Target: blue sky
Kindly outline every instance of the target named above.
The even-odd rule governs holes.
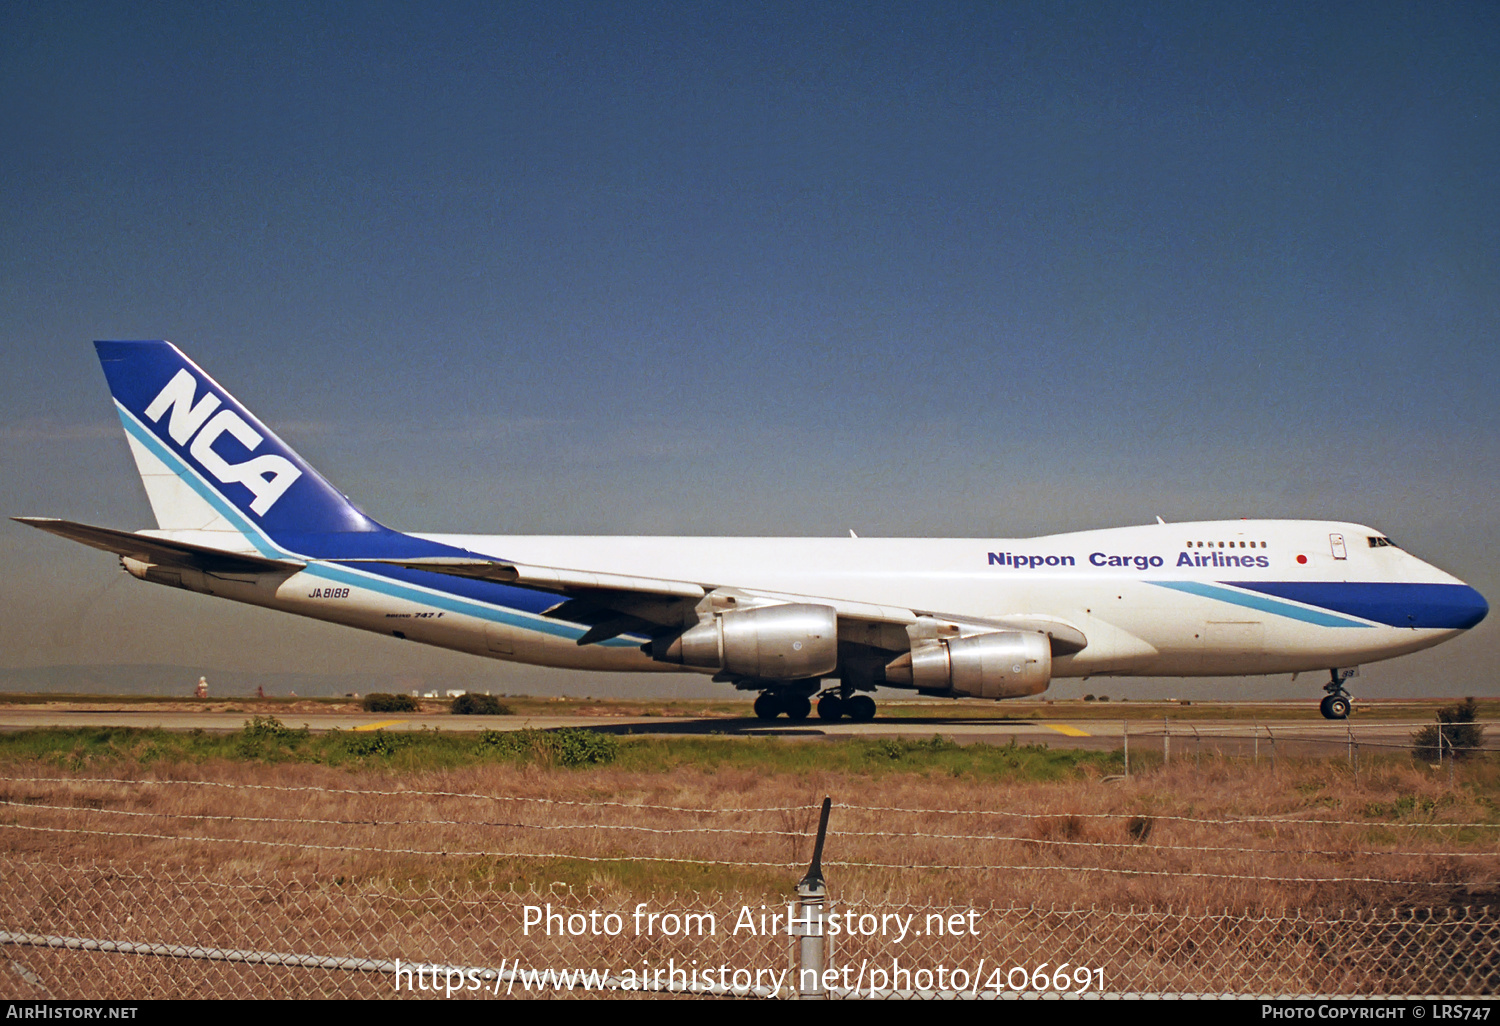
[[[134,529],[151,524],[89,342],[96,338],[171,338],[375,516],[401,529],[497,532],[1008,536],[1130,523],[1236,517],[1328,517],[1369,523],[1495,598],[1500,421],[1500,9],[1491,4],[460,4],[256,5],[57,3],[0,6],[0,338],[0,487],[10,515],[56,515]],[[565,676],[488,664],[121,581],[109,559],[14,526],[2,530],[5,666],[122,661],[465,674],[579,691]],[[1366,671],[1369,693],[1497,693],[1494,622],[1450,646]]]

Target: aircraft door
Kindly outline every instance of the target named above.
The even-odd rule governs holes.
[[[1248,672],[1245,666],[1266,651],[1264,623],[1259,621],[1209,621],[1204,624],[1199,672],[1217,674],[1238,674]]]

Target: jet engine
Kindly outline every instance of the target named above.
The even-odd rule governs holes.
[[[885,678],[888,683],[914,685],[919,691],[992,699],[1020,697],[1040,693],[1048,687],[1051,674],[1051,642],[1045,634],[1025,632],[995,632],[967,636],[929,640],[885,666]]]
[[[653,640],[646,648],[655,660],[714,670],[743,677],[771,680],[792,680],[823,677],[832,674],[838,666],[837,613],[832,607],[810,604],[782,604],[711,612],[682,633]]]

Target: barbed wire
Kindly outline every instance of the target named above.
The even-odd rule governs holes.
[[[1043,914],[1054,917],[1103,917],[1134,919],[1149,916],[1207,921],[1396,923],[1463,920],[1472,916],[1493,917],[1498,913],[1493,905],[1462,905],[1335,908],[1309,907],[1240,909],[1166,905],[1087,905],[985,900],[973,901],[928,902],[894,899],[882,891],[876,894],[844,888],[831,892],[825,907],[844,910],[882,908],[928,912],[976,909],[986,913]],[[491,903],[499,893],[517,898],[546,897],[589,897],[572,884],[561,882],[540,886],[533,882],[518,890],[513,881],[502,889],[486,882],[421,879],[418,893],[404,894],[387,889],[392,886],[411,886],[413,881],[392,882],[384,877],[371,878],[380,889],[336,883],[330,891],[326,877],[305,879],[276,872],[267,879],[246,880],[241,867],[231,870],[241,878],[229,881],[207,879],[201,871],[183,867],[145,874],[115,863],[13,861],[0,856],[9,874],[18,878],[33,874],[44,880],[55,869],[54,879],[75,878],[81,871],[105,872],[109,879],[153,885],[169,884],[263,893],[268,890],[310,891],[413,904],[438,903],[483,906]],[[718,890],[652,895],[658,906],[665,900],[707,903],[741,901],[732,893]],[[465,898],[450,890],[441,889],[439,885],[483,892],[484,898]],[[827,865],[855,865],[828,861]],[[803,863],[788,864],[803,869]]]
[[[266,823],[296,826],[360,826],[364,827],[423,826],[481,827],[541,831],[616,831],[645,833],[668,836],[705,834],[750,837],[806,836],[804,831],[783,828],[779,830],[699,827],[658,828],[631,824],[530,824],[515,822],[444,820],[354,820],[181,813],[49,805],[0,799],[0,806],[74,814],[128,816],[199,822]],[[889,840],[904,838],[935,840],[979,841],[1144,851],[1247,854],[1315,855],[1337,857],[1352,856],[1486,858],[1500,857],[1496,851],[1422,851],[1335,849],[1314,849],[1163,844],[1152,842],[1112,842],[1100,840],[1071,840],[989,834],[944,834],[915,831],[852,831],[829,828],[829,837]]]
[[[1038,820],[1143,818],[1208,825],[1246,825],[1265,824],[1287,826],[1300,825],[1411,828],[1485,828],[1500,829],[1500,822],[1436,822],[1331,820],[1294,818],[1295,814],[1279,816],[1199,817],[1144,811],[1109,813],[1055,812],[1045,813],[1030,813],[996,809],[947,809],[843,804],[840,809],[874,812],[897,812],[927,815],[968,815],[1005,817]]]
[[[818,811],[820,804],[738,808],[679,806],[599,800],[587,801],[465,792],[331,788],[179,779],[140,778],[0,777],[0,782],[35,783],[145,785],[182,785],[282,792],[405,798],[432,797],[521,802],[572,807],[604,807],[699,815],[759,814]],[[1193,816],[1139,810],[1105,813],[1067,812],[1024,812],[1002,809],[962,809],[900,806],[874,806],[839,802],[835,807],[848,811],[928,815],[987,816],[1034,820],[1151,818],[1157,820],[1208,825],[1264,824],[1282,826],[1347,826],[1365,828],[1446,829],[1500,829],[1500,822],[1349,820],[1301,818],[1294,813],[1271,816],[1215,817]]]
[[[347,820],[310,818],[262,817],[189,813],[176,813],[49,805],[0,799],[0,805],[72,813],[150,817],[183,820],[281,824],[383,827],[396,826],[435,826],[484,827],[531,830],[620,830],[670,835],[687,834],[721,834],[752,837],[764,837],[770,833],[803,835],[802,831],[776,831],[702,827],[654,828],[631,824],[527,824],[523,823],[469,820],[387,820],[369,819]]]
[[[46,827],[12,823],[0,823],[0,829],[5,829],[105,837],[174,841],[192,843],[205,842],[370,854],[435,856],[454,858],[527,858],[597,862],[652,862],[756,868],[796,868],[799,862],[749,862],[642,855],[614,856],[590,856],[572,853],[511,852],[488,850],[447,850],[388,848],[354,845],[324,845],[293,841],[156,834],[141,832],[91,830],[80,828]]]
[[[0,776],[2,782],[89,783],[140,785],[181,785],[295,793],[338,794],[379,797],[429,797],[537,803],[550,805],[615,807],[633,810],[667,811],[694,814],[753,814],[803,811],[818,805],[803,805],[737,808],[729,807],[692,807],[598,800],[585,801],[496,794],[405,789],[390,790],[259,784],[202,780],[145,778],[136,779],[51,777],[14,777]]]
[[[452,858],[512,858],[605,863],[653,862],[747,868],[798,868],[801,862],[765,862],[643,855],[598,856],[559,852],[518,852],[483,850],[448,850],[389,848],[354,845],[323,845],[292,841],[155,834],[142,832],[88,830],[83,828],[44,827],[0,822],[0,829],[7,829],[77,835],[200,843],[218,843],[371,854],[433,856]],[[1097,873],[1119,875],[1285,883],[1322,884],[1372,883],[1389,885],[1451,887],[1455,882],[1404,878],[1351,877],[1303,877],[1214,873],[1186,870],[1149,870],[1123,867],[986,863],[978,865],[951,863],[888,863],[858,860],[825,859],[822,865],[852,869]],[[1496,881],[1464,881],[1467,886],[1494,886]]]

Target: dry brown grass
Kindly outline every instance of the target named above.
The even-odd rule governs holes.
[[[782,908],[806,864],[823,794],[836,802],[824,863],[835,908],[927,917],[977,911],[978,935],[832,938],[832,965],[1031,966],[1047,960],[1100,968],[1108,990],[1258,993],[1483,993],[1500,983],[1498,908],[1474,917],[1452,907],[1495,904],[1496,851],[1494,765],[1466,766],[1467,787],[1398,759],[1366,765],[1357,778],[1342,763],[1208,759],[1122,780],[1010,783],[911,773],[764,773],[745,769],[649,771],[488,765],[402,777],[302,763],[215,762],[117,766],[115,781],[15,779],[66,776],[48,762],[11,763],[0,782],[0,928],[55,935],[480,966],[620,967],[685,963],[786,967],[791,940],[730,932],[741,906]],[[393,994],[390,974],[62,950],[8,943],[0,953],[44,982],[53,996],[375,996]],[[548,903],[563,911],[630,911],[643,901],[650,909],[712,911],[720,925],[714,937],[544,937],[520,929],[525,905]],[[18,976],[0,974],[0,997],[42,997]]]
[[[179,867],[224,866],[369,880],[449,880],[502,890],[567,883],[621,899],[673,891],[735,892],[771,898],[788,893],[809,857],[822,796],[835,800],[824,865],[833,891],[899,901],[951,901],[1071,907],[1162,906],[1244,910],[1493,903],[1500,871],[1494,827],[1458,829],[1428,823],[1496,824],[1493,804],[1474,788],[1450,787],[1445,776],[1394,758],[1353,774],[1341,763],[1282,760],[1276,769],[1239,760],[1209,759],[1119,780],[1013,783],[892,773],[875,778],[845,773],[764,774],[738,769],[679,768],[665,774],[602,767],[585,772],[488,765],[404,778],[304,764],[164,764],[114,775],[146,781],[208,781],[228,787],[181,783],[16,782],[15,777],[62,777],[52,765],[13,765],[0,785],[0,843],[12,857]]]

